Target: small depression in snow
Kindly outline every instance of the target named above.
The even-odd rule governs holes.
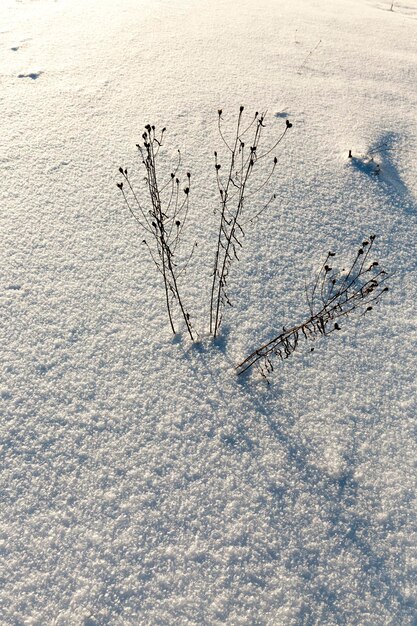
[[[30,72],[26,74],[21,73],[21,74],[18,75],[18,78],[29,78],[33,80],[34,80],[38,79],[43,72],[41,71],[36,71],[34,72]]]

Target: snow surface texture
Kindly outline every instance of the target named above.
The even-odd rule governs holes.
[[[417,2],[385,0],[55,0],[0,1],[1,227],[1,400],[0,625],[61,625],[402,626],[416,624],[417,540],[415,499],[416,323],[417,101]],[[183,254],[195,240],[200,245],[180,286],[202,340],[193,346],[183,331],[179,341],[170,335],[162,286],[117,189],[118,166],[135,166],[135,146],[146,123],[167,127],[166,155],[180,147],[193,177],[190,223]],[[212,150],[222,148],[217,132],[217,109],[222,107],[226,122],[232,124],[241,103],[251,112],[268,108],[266,136],[276,138],[288,118],[294,125],[277,152],[279,170],[273,186],[278,199],[246,235],[241,261],[232,268],[229,291],[234,306],[226,311],[220,341],[215,346],[207,336],[210,282],[218,215]],[[389,295],[372,315],[321,341],[314,353],[303,347],[275,371],[269,387],[256,375],[237,379],[232,368],[262,342],[306,315],[304,287],[329,249],[349,257],[364,237],[376,232],[375,257],[394,273]]]

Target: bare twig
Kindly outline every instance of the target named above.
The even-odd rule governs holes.
[[[150,208],[146,211],[139,200],[126,169],[118,168],[124,180],[117,184],[122,194],[129,211],[139,225],[148,235],[148,239],[143,240],[158,271],[163,277],[166,304],[170,326],[174,334],[176,333],[173,318],[173,300],[178,305],[191,339],[195,340],[189,315],[186,310],[178,286],[178,276],[181,272],[177,268],[174,257],[188,215],[191,180],[191,174],[187,172],[187,182],[181,198],[180,188],[181,183],[177,175],[181,162],[179,150],[178,163],[168,182],[160,188],[157,176],[157,157],[163,142],[165,127],[158,138],[154,126],[146,125],[141,144],[136,144],[146,173],[145,181]],[[170,198],[164,207],[161,194],[171,185]]]
[[[278,158],[274,157],[271,171],[259,185],[252,192],[249,188],[249,181],[256,170],[257,163],[276,149],[292,125],[288,120],[283,132],[275,143],[260,156],[259,151],[265,119],[265,114],[256,112],[251,121],[242,127],[244,106],[240,106],[235,132],[232,141],[227,140],[222,129],[222,110],[218,110],[218,125],[221,138],[227,149],[229,161],[224,178],[220,175],[221,165],[218,159],[218,153],[214,152],[217,183],[220,199],[220,220],[214,264],[210,303],[210,333],[217,337],[222,319],[223,309],[225,304],[232,306],[227,290],[227,282],[231,265],[234,260],[239,260],[239,250],[242,246],[242,240],[245,234],[243,228],[244,224],[251,222],[264,211],[275,197],[274,194],[263,208],[244,221],[243,216],[246,199],[259,192],[270,180],[275,170]]]
[[[320,45],[322,41],[321,39],[320,39],[314,48],[311,49],[299,67],[297,71],[298,74],[301,74],[307,62],[310,57]]]

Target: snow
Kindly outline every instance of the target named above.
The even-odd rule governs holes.
[[[416,323],[417,96],[416,2],[373,0],[211,0],[55,0],[2,0],[0,8],[1,232],[1,404],[0,623],[6,625],[103,625],[410,626],[416,623],[416,509],[415,505]],[[192,345],[182,325],[180,337],[170,335],[162,285],[116,186],[121,164],[142,177],[134,149],[147,123],[167,128],[164,157],[170,163],[179,147],[193,180],[189,227],[183,242],[184,257],[196,240],[199,245],[180,287],[201,340]],[[227,309],[217,344],[208,335],[210,281],[218,222],[213,150],[224,151],[217,130],[217,110],[222,107],[226,128],[231,128],[241,103],[248,114],[267,109],[266,142],[274,140],[289,120],[294,124],[277,151],[278,173],[258,203],[275,190],[278,199],[246,233],[241,261],[233,265],[230,277],[231,308]],[[307,345],[275,369],[268,386],[258,374],[237,378],[233,367],[282,328],[305,319],[305,287],[329,249],[348,261],[364,237],[376,233],[375,256],[391,274],[389,294],[370,316],[344,323],[342,331],[318,342],[312,354]]]

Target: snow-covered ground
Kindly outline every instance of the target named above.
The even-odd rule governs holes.
[[[417,2],[371,0],[0,0],[0,237],[1,402],[0,625],[161,626],[216,625],[245,626],[409,626],[417,624],[416,440],[416,418]],[[191,344],[183,327],[179,339],[170,335],[162,285],[117,188],[119,165],[138,168],[135,146],[148,122],[167,129],[164,154],[174,158],[179,147],[193,180],[189,226],[183,244],[184,256],[195,240],[198,248],[180,285],[202,341]],[[278,170],[272,186],[278,199],[246,233],[242,255],[230,273],[230,296],[234,306],[226,311],[220,339],[215,345],[208,336],[210,282],[218,221],[213,151],[223,149],[217,130],[217,110],[222,107],[226,130],[232,126],[241,103],[251,113],[267,109],[267,142],[280,134],[287,118],[294,124],[277,151]],[[305,286],[329,249],[350,257],[365,236],[376,233],[375,257],[392,274],[389,293],[371,315],[344,323],[342,331],[320,341],[312,354],[306,345],[273,372],[269,387],[257,373],[238,379],[233,366],[282,328],[306,318]],[[375,177],[370,157],[381,166]]]

